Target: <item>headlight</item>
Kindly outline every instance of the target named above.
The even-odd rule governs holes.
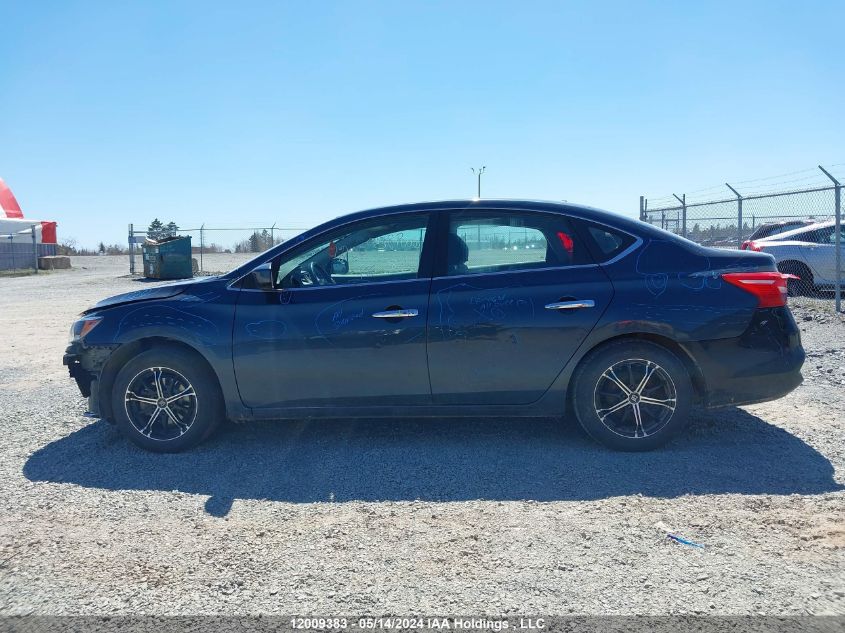
[[[72,326],[70,330],[70,341],[72,342],[82,339],[102,321],[103,317],[97,316],[86,316],[76,321]]]

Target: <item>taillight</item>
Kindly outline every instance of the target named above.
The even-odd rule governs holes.
[[[785,306],[787,302],[787,279],[798,279],[798,276],[776,272],[736,272],[721,274],[722,279],[758,297],[758,308],[764,308]]]
[[[752,241],[744,241],[741,246],[741,250],[749,250],[758,252],[763,251],[764,247],[763,246]]]

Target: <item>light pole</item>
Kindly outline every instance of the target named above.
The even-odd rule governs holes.
[[[471,171],[475,174],[477,174],[477,196],[480,200],[481,196],[481,177],[485,170],[486,170],[486,166],[482,166],[482,167],[476,170],[476,168],[471,168]]]

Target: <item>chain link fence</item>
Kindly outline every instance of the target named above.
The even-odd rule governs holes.
[[[194,273],[200,275],[208,275],[226,272],[240,265],[271,247],[288,240],[304,231],[304,228],[281,227],[274,224],[270,226],[228,227],[207,227],[203,225],[197,228],[165,230],[157,234],[149,234],[147,229],[138,229],[134,223],[128,226],[129,270],[130,275],[143,274],[143,245],[148,239],[169,235],[191,238],[191,254],[195,264]]]
[[[845,178],[832,169],[819,168],[776,177],[759,179],[700,190],[697,197],[675,194],[653,201],[641,196],[639,215],[641,220],[706,246],[722,248],[749,248],[771,251],[783,272],[805,271],[804,276],[815,280],[810,286],[815,294],[825,295],[833,290],[837,310],[841,310],[841,292],[845,279],[845,247],[841,228],[842,182]],[[754,241],[806,226],[808,230],[788,243],[773,247]],[[772,181],[789,175],[789,180]],[[712,198],[701,200],[709,194]],[[720,188],[725,195],[718,195]]]
[[[39,258],[47,256],[55,256],[57,252],[57,244],[42,244],[37,238],[40,225],[32,224],[29,230],[24,230],[13,233],[0,234],[0,271],[8,273],[33,271],[37,273],[39,268]]]

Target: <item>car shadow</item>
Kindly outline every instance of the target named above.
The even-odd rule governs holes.
[[[823,455],[792,434],[742,410],[735,408],[695,414],[689,428],[661,449],[647,453],[618,453],[595,445],[570,424],[548,419],[472,419],[348,420],[260,422],[228,427],[194,451],[172,455],[148,453],[133,446],[106,422],[96,422],[36,451],[25,464],[23,474],[31,481],[66,483],[108,490],[174,490],[210,496],[205,509],[214,516],[226,515],[234,499],[261,499],[290,502],[502,500],[590,500],[633,494],[664,498],[688,494],[818,494],[844,489],[835,481],[833,466]]]

